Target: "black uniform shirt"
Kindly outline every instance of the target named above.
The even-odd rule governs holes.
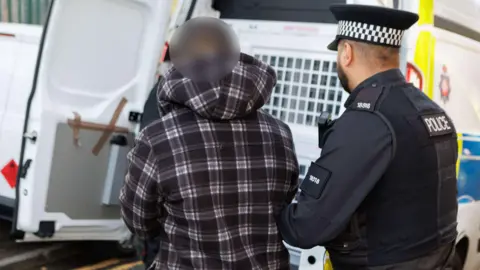
[[[334,124],[322,150],[321,157],[309,167],[309,171],[301,186],[301,192],[297,199],[298,203],[291,204],[282,210],[278,222],[278,226],[286,242],[293,246],[306,249],[323,244],[333,239],[344,230],[352,215],[386,170],[394,154],[394,136],[386,123],[379,115],[367,110],[347,110]],[[389,71],[372,76],[354,89],[345,104],[346,109],[350,106],[359,92],[367,86],[381,87],[381,85],[389,82]]]

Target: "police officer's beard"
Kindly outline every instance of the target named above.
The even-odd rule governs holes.
[[[347,76],[343,70],[343,69],[339,64],[337,67],[337,74],[341,85],[347,93],[350,93],[349,84],[348,76]]]

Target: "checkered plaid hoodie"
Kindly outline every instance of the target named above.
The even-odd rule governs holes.
[[[147,126],[138,136],[134,147],[128,155],[129,165],[126,181],[120,196],[123,218],[129,229],[141,238],[160,237],[160,250],[151,269],[235,269],[239,270],[264,269],[274,270],[289,269],[289,256],[276,225],[275,216],[283,205],[291,201],[296,192],[298,177],[298,166],[291,133],[288,126],[260,109],[269,98],[276,81],[274,69],[250,56],[243,54],[231,74],[216,84],[197,84],[184,77],[174,68],[170,69],[159,84],[157,96],[161,118]]]

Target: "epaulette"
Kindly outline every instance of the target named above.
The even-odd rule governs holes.
[[[360,90],[355,99],[348,108],[350,109],[357,110],[375,111],[376,108],[380,98],[384,89],[385,88],[377,85],[378,84],[374,84],[372,85]]]

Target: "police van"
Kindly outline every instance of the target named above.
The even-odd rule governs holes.
[[[327,8],[332,4],[350,3],[389,6],[419,13],[421,21],[406,34],[403,56],[406,77],[448,111],[460,133],[459,184],[459,234],[454,269],[478,269],[480,265],[479,247],[480,227],[480,183],[476,180],[480,151],[478,144],[480,131],[474,62],[480,57],[479,8],[475,2],[464,0],[455,1],[433,0],[384,1],[376,0],[341,1],[273,0],[151,0],[137,1],[77,0],[65,1],[53,0],[42,38],[31,82],[32,87],[8,88],[2,97],[9,96],[2,114],[0,141],[2,148],[0,165],[4,182],[0,188],[0,197],[12,201],[3,205],[13,222],[13,235],[21,241],[107,240],[128,242],[130,234],[120,219],[118,196],[125,168],[125,156],[137,131],[143,105],[153,83],[166,40],[174,29],[190,15],[219,17],[231,25],[241,40],[242,50],[270,64],[277,71],[278,81],[270,100],[263,109],[291,125],[303,178],[309,163],[321,154],[317,146],[317,122],[321,111],[329,111],[334,118],[341,116],[347,95],[341,88],[336,73],[336,54],[325,49],[336,33],[336,22]],[[290,247],[292,264],[302,269],[330,269],[328,255],[321,246],[307,251]]]

